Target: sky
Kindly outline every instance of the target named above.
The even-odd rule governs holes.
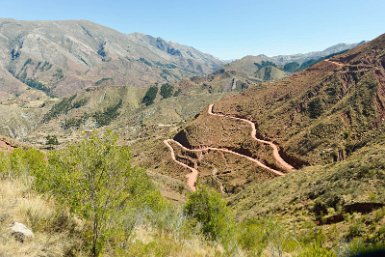
[[[236,59],[248,55],[265,54],[269,56],[284,54],[304,53],[324,49],[339,42],[353,43],[372,39],[385,32],[385,0],[379,0],[162,0],[91,0],[0,0],[0,17],[24,20],[63,20],[76,19],[89,20],[115,29],[124,33],[140,32],[187,45],[225,60]]]

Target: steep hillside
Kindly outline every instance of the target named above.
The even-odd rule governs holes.
[[[253,158],[273,169],[285,172],[278,163],[270,142],[277,145],[280,157],[299,170],[303,166],[331,163],[341,161],[382,135],[384,130],[385,104],[384,100],[385,48],[385,36],[383,35],[348,52],[318,63],[311,68],[285,79],[272,83],[262,83],[257,86],[253,86],[239,94],[225,97],[214,105],[213,112],[225,117],[210,116],[206,109],[191,123],[175,135],[174,139],[189,149],[203,149],[209,147],[230,149],[242,155],[243,159],[233,154],[222,157],[201,158],[182,149],[177,145],[172,146],[179,160],[198,169],[202,177],[198,176],[198,182],[213,180],[222,185],[225,193],[234,193],[259,179],[255,177],[255,171],[260,172],[261,166],[244,167],[245,163],[250,164],[247,158]],[[250,137],[250,127],[233,117],[243,118],[255,124],[257,141]],[[165,165],[158,168],[164,172],[172,174]],[[238,172],[240,166],[245,174]],[[164,156],[169,151],[164,147]],[[207,153],[216,154],[214,150]],[[269,171],[263,168],[264,173]]]
[[[257,123],[260,133],[266,137],[278,141],[290,156],[294,158],[310,164],[331,162],[343,159],[374,138],[382,132],[384,121],[384,61],[385,35],[373,40],[346,53],[322,62],[303,72],[274,84],[266,84],[264,90],[254,88],[234,98],[227,98],[217,104],[218,111],[240,116],[246,116]]]
[[[138,34],[127,35],[105,27],[86,21],[20,21],[5,19],[0,19],[0,54],[1,58],[0,71],[3,78],[1,82],[1,91],[8,93],[19,93],[27,87],[42,91],[48,95],[63,96],[68,96],[90,86],[109,85],[120,85],[143,86],[156,82],[174,82],[185,76],[202,75],[211,73],[222,66],[222,62],[211,56],[200,52],[192,48],[149,36]]]
[[[172,177],[167,187],[176,191],[195,190],[203,184],[211,186],[228,199],[231,207],[235,210],[238,220],[249,222],[252,217],[257,224],[266,220],[280,220],[291,233],[306,233],[310,241],[317,237],[328,248],[338,247],[338,253],[344,256],[341,247],[354,244],[359,248],[368,245],[383,245],[384,231],[385,196],[381,190],[384,186],[385,86],[385,34],[374,40],[359,46],[347,52],[321,62],[304,71],[277,82],[261,83],[235,95],[227,96],[205,109],[181,130],[162,143],[154,141],[134,146],[138,159],[154,173]],[[290,169],[281,165],[280,158],[296,169]],[[330,256],[318,252],[304,256]],[[175,179],[183,182],[185,187],[176,184]],[[311,235],[310,230],[318,234]],[[149,154],[141,153],[146,150]]]

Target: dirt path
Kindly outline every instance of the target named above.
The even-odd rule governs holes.
[[[170,142],[175,142],[179,144],[180,145],[179,143],[172,139],[166,139],[168,140],[164,140],[164,144],[169,148],[172,160],[178,164],[186,168],[191,170],[191,173],[186,175],[187,179],[187,184],[189,188],[193,191],[196,191],[196,189],[195,185],[197,180],[198,174],[198,170],[183,163],[177,160],[175,154],[174,150],[170,144]]]
[[[227,115],[216,113],[213,112],[213,109],[214,105],[210,103],[208,110],[208,114],[221,117],[224,117],[236,120],[242,121],[248,123],[251,127],[252,128],[250,136],[255,140],[261,143],[269,145],[273,150],[273,156],[277,164],[285,170],[289,172],[293,170],[295,168],[294,167],[287,163],[280,155],[278,146],[276,145],[272,142],[260,139],[256,137],[256,128],[254,123],[249,120],[235,117]]]
[[[329,60],[330,59],[326,59],[325,61],[335,65],[339,67],[344,67],[345,65],[341,63]]]
[[[248,160],[254,163],[258,166],[272,173],[277,176],[284,176],[285,174],[280,171],[271,168],[264,164],[258,160],[253,158],[236,152],[226,148],[207,147],[203,147],[198,149],[191,149],[187,148],[178,142],[172,139],[164,140],[164,144],[169,148],[172,160],[181,166],[191,170],[191,173],[186,175],[187,180],[187,184],[191,191],[196,191],[196,183],[198,176],[199,172],[196,167],[191,167],[184,163],[177,160],[175,154],[174,150],[171,145],[170,142],[177,144],[181,148],[186,151],[195,152],[200,152],[212,150],[213,151],[219,151],[232,154]],[[273,156],[277,164],[285,170],[289,172],[295,169],[294,167],[287,163],[280,155],[278,146],[272,142],[260,139],[256,137],[256,128],[254,123],[249,120],[213,112],[214,105],[210,103],[208,110],[208,114],[210,115],[228,118],[248,123],[252,127],[250,136],[255,140],[261,143],[269,145],[273,150]]]
[[[181,148],[186,151],[197,152],[208,151],[210,150],[215,151],[219,151],[228,153],[244,158],[269,171],[273,173],[274,175],[279,176],[284,176],[285,174],[277,170],[271,168],[267,166],[258,160],[255,159],[250,157],[233,151],[225,148],[205,147],[197,149],[191,149],[187,148],[176,141],[172,139],[166,139],[168,140],[164,140],[164,142],[169,149],[171,154],[171,159],[172,157],[173,161],[184,167],[189,169],[192,171],[191,173],[186,175],[187,179],[187,184],[192,191],[196,191],[196,187],[195,187],[198,176],[199,173],[197,169],[189,166],[184,163],[181,162],[176,159],[175,153],[171,145],[170,146],[170,142],[172,142],[176,144]]]

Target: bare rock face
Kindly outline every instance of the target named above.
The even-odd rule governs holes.
[[[11,235],[18,241],[22,243],[24,242],[26,238],[32,238],[34,235],[32,231],[23,224],[18,222],[14,222],[10,228],[11,232]]]

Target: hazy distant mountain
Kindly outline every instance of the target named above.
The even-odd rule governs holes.
[[[344,43],[340,43],[327,48],[325,50],[321,51],[316,51],[308,53],[303,54],[285,55],[280,55],[272,57],[272,58],[276,63],[280,65],[284,65],[291,62],[297,62],[301,64],[307,61],[317,59],[338,53],[351,49],[355,47],[360,44],[364,43],[364,41],[363,41],[359,43],[348,44]]]
[[[193,48],[166,41],[162,39],[136,33],[127,35],[106,27],[87,21],[20,21],[8,19],[0,19],[0,70],[1,82],[0,87],[6,92],[15,92],[23,90],[22,82],[47,93],[61,96],[72,94],[83,88],[105,84],[143,86],[156,82],[168,81],[173,82],[185,76],[191,76],[209,74],[221,67],[223,62],[210,55],[205,54]]]
[[[280,79],[293,72],[305,69],[326,58],[335,54],[340,53],[353,48],[362,43],[349,44],[341,43],[330,47],[322,51],[319,51],[302,54],[286,55],[282,55],[271,57],[264,55],[259,55],[255,56],[249,55],[225,65],[225,71],[234,72],[238,75],[245,77],[258,79],[263,81],[268,80],[275,80]]]

